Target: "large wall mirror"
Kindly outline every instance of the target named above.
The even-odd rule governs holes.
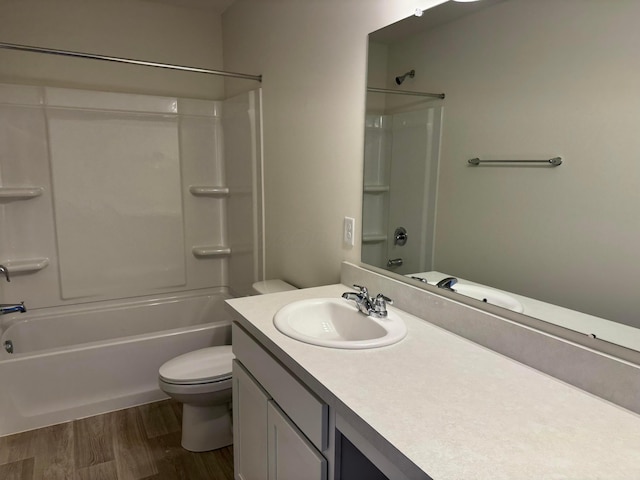
[[[409,279],[415,275],[432,284],[448,276],[459,279],[460,293],[634,350],[640,350],[640,275],[640,56],[639,1],[633,0],[484,0],[473,3],[448,2],[370,34],[365,157],[362,262]],[[445,98],[396,93],[408,92],[445,93]],[[502,160],[472,165],[469,159]],[[557,166],[547,161],[559,157],[562,163]],[[386,94],[372,87],[394,91]]]

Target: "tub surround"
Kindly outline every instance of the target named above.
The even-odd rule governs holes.
[[[261,227],[260,90],[217,101],[39,86],[0,84],[0,131],[6,138],[0,147],[0,230],[4,234],[0,246],[0,264],[6,266],[13,278],[0,289],[0,302],[7,303],[24,300],[28,310],[227,286],[236,295],[248,294],[261,269]]]
[[[167,360],[192,350],[230,343],[230,323],[221,303],[205,297],[250,294],[252,283],[262,277],[261,104],[259,89],[219,101],[29,85],[0,84],[0,232],[0,263],[8,269],[12,280],[0,286],[0,304],[23,302],[28,313],[1,316],[0,344],[8,346],[0,351],[0,384],[10,386],[0,390],[0,436],[165,398],[157,383],[158,368]]]
[[[451,333],[410,314],[404,316],[409,333],[404,340],[392,346],[362,351],[352,351],[319,347],[296,341],[280,333],[273,324],[273,315],[287,303],[308,298],[339,297],[348,287],[340,284],[257,297],[227,300],[236,312],[234,321],[254,338],[329,407],[331,423],[390,478],[478,479],[520,478],[640,478],[637,454],[640,449],[640,418],[634,414]],[[443,312],[426,307],[424,317],[437,316]],[[329,478],[333,478],[332,458],[328,458]]]

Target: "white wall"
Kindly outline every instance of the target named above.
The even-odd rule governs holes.
[[[349,0],[239,0],[223,14],[223,36],[225,69],[263,74],[263,97],[266,227],[266,277],[283,279],[301,287],[338,282],[341,260],[359,261],[362,194],[362,177],[367,47],[367,33],[412,14],[417,5],[425,7],[443,2],[436,0]],[[342,245],[343,216],[356,217],[356,247],[349,249]]]
[[[214,69],[222,69],[221,14],[214,9],[189,7],[193,2],[167,2],[140,0],[0,0],[0,41],[35,46]],[[221,99],[224,85],[220,77],[79,59],[56,56],[0,50],[0,81],[6,83],[31,84],[201,98]]]

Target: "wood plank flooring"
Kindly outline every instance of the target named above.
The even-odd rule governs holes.
[[[222,480],[233,480],[233,455],[232,446],[210,452],[196,453],[189,452],[180,447],[181,431],[181,406],[171,400],[163,401],[0,438],[0,480]]]

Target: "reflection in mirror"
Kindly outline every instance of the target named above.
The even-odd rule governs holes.
[[[525,314],[640,351],[640,319],[637,308],[640,220],[637,211],[640,200],[640,135],[636,134],[640,119],[640,33],[634,19],[640,18],[640,2],[633,0],[485,0],[472,4],[448,2],[369,35],[368,87],[446,93],[446,99],[368,93],[366,118],[362,262],[400,274],[418,276],[433,284],[450,275],[459,279],[459,283],[497,290],[522,303]],[[468,164],[471,158],[503,160],[549,159],[561,156],[562,165],[523,163]],[[406,242],[400,246],[395,233],[400,226],[406,230]]]

